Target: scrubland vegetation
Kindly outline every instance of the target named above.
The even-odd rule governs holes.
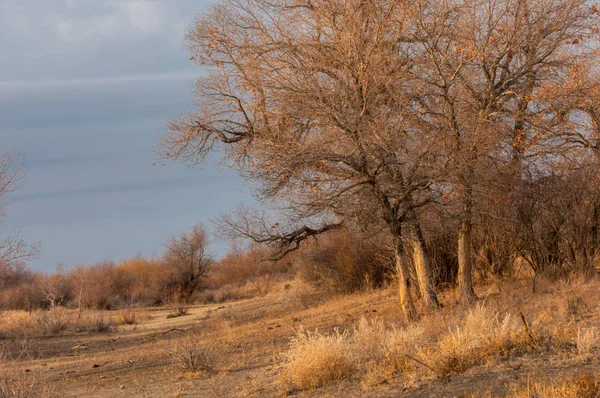
[[[163,255],[82,266],[46,275],[29,271],[23,262],[37,252],[17,235],[0,244],[0,335],[7,354],[0,368],[0,392],[6,396],[58,395],[247,396],[425,396],[594,397],[599,395],[600,311],[598,270],[600,262],[600,151],[599,65],[600,11],[594,2],[579,0],[372,1],[352,0],[278,2],[247,0],[220,3],[197,18],[185,37],[193,61],[204,65],[206,73],[195,83],[196,108],[171,122],[158,147],[158,157],[198,165],[214,150],[257,187],[260,208],[241,208],[215,221],[217,233],[234,242],[229,253],[217,261],[207,252],[208,233],[201,225],[168,239]],[[0,194],[13,190],[21,169],[11,169],[11,153],[0,164]]]

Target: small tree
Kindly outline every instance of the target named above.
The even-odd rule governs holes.
[[[167,241],[164,257],[164,263],[168,270],[169,274],[166,288],[168,293],[175,294],[179,302],[187,303],[201,283],[203,278],[207,277],[211,266],[214,262],[213,257],[207,253],[208,238],[207,233],[203,225],[197,224],[188,232],[183,232],[178,235],[171,236]]]

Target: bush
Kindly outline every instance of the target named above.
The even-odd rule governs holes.
[[[203,341],[201,335],[190,332],[182,338],[175,341],[172,346],[170,353],[173,365],[179,370],[183,372],[198,372],[205,373],[214,371],[216,367],[216,356],[212,348],[206,345]]]
[[[12,358],[0,352],[0,397],[13,398],[29,398],[46,397],[50,395],[49,385],[42,375],[40,371],[26,371],[17,365],[19,359],[29,356],[28,351],[26,346],[24,346],[17,358]]]
[[[137,318],[135,310],[127,309],[119,312],[119,319],[122,324],[132,325],[137,323]]]
[[[384,250],[380,250],[375,239],[368,240],[359,234],[345,231],[337,231],[319,239],[316,243],[308,246],[300,253],[298,261],[300,278],[313,286],[320,291],[335,293],[350,293],[382,286],[392,273],[390,267],[391,261]]]

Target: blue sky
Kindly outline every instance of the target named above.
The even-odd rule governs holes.
[[[236,204],[251,202],[250,191],[236,172],[219,167],[218,159],[212,159],[203,169],[190,169],[175,163],[154,166],[153,148],[167,121],[192,105],[190,82],[203,71],[190,62],[181,44],[185,30],[192,22],[195,15],[210,5],[211,1],[185,0],[0,0],[0,80],[0,152],[13,147],[26,157],[28,175],[21,188],[9,197],[8,214],[0,220],[0,237],[19,229],[30,241],[41,241],[41,256],[29,263],[33,269],[52,271],[58,261],[69,267],[108,259],[119,260],[141,252],[146,255],[161,252],[167,236],[234,209]],[[211,247],[216,254],[223,254],[227,244],[216,241]]]

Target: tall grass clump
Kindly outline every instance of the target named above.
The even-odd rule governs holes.
[[[493,360],[516,350],[528,348],[528,343],[526,333],[522,326],[516,318],[510,314],[501,314],[482,305],[478,306],[468,311],[462,324],[450,329],[433,347],[423,350],[420,354],[424,362],[431,364],[436,370],[439,375],[445,375],[453,373],[461,373],[474,366],[482,364],[487,360]]]
[[[303,390],[315,389],[336,381],[348,378],[354,373],[355,369],[351,358],[349,337],[348,333],[342,333],[338,331],[329,335],[324,335],[316,331],[310,331],[300,330],[292,340],[290,350],[286,353],[283,368],[283,379],[296,389]]]

